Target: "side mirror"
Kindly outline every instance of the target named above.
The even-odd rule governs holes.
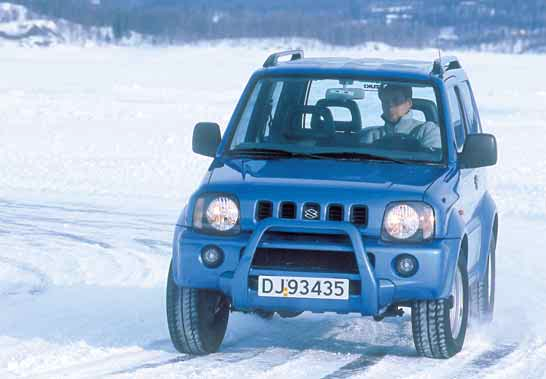
[[[497,162],[497,146],[495,136],[488,134],[471,134],[467,136],[462,152],[459,156],[459,161],[461,162],[462,168],[475,168],[495,165]]]
[[[210,157],[214,157],[216,153],[218,147],[221,141],[221,136],[220,129],[219,125],[215,123],[205,122],[201,122],[196,124],[193,132],[192,145],[192,149],[195,153],[206,156]]]

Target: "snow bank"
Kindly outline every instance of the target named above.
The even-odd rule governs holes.
[[[39,46],[44,47],[62,44],[92,46],[106,44],[114,41],[112,27],[88,27],[61,19],[54,20],[48,19],[41,15],[30,12],[25,6],[4,2],[0,6],[0,46],[13,45],[29,47]],[[141,34],[129,31],[129,35],[116,42],[116,44],[127,46],[146,44],[148,39]]]

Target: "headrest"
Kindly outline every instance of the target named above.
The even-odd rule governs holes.
[[[286,126],[283,133],[286,138],[299,139],[305,138],[310,139],[316,139],[329,138],[334,136],[335,132],[332,114],[330,110],[327,108],[316,106],[307,105],[303,106],[294,106],[288,114]],[[302,121],[304,113],[306,115],[311,115],[311,129],[305,129]]]
[[[437,107],[435,103],[432,100],[414,98],[412,100],[413,106],[411,107],[415,110],[423,112],[425,117],[426,121],[435,122],[433,123],[439,124],[439,119]]]
[[[354,100],[348,99],[322,99],[316,102],[316,106],[328,109],[333,107],[334,108],[344,108],[349,110],[351,114],[351,121],[333,121],[335,131],[352,132],[357,132],[361,131],[362,127],[362,120],[360,110],[357,104]]]

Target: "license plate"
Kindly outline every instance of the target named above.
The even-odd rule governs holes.
[[[345,300],[349,298],[349,279],[321,278],[295,277],[263,276],[259,276],[258,281],[258,296],[271,297],[298,298],[328,299]]]

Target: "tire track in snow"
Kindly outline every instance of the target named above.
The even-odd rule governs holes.
[[[46,257],[52,257],[50,253],[54,241],[68,240],[69,246],[63,243],[62,248],[68,256],[73,256],[75,260],[79,261],[83,258],[96,264],[104,255],[111,263],[106,266],[113,269],[112,274],[116,273],[120,282],[157,282],[157,277],[153,269],[153,255],[167,256],[169,252],[161,246],[171,246],[162,238],[166,232],[165,228],[153,233],[157,228],[149,227],[149,223],[158,224],[162,217],[140,213],[100,212],[88,212],[83,209],[75,209],[63,206],[50,206],[37,204],[29,205],[16,205],[0,201],[0,224],[13,225],[11,235],[20,239],[23,244],[34,245],[36,241],[49,241],[48,246],[40,246],[40,254],[47,253]],[[75,226],[74,230],[65,230],[67,224]],[[137,230],[145,231],[142,236],[134,234]],[[91,273],[85,277],[95,278],[98,274]],[[141,237],[137,247],[131,243]],[[89,246],[95,248],[91,250],[84,247]],[[85,249],[83,256],[79,251]],[[142,244],[148,248],[144,251]],[[105,213],[109,217],[102,217]]]
[[[305,354],[305,352],[283,348],[268,348],[264,349],[259,349],[259,353],[253,357],[230,364],[228,368],[230,372],[236,372],[239,377],[248,377],[252,378],[267,375],[268,372],[293,360],[297,360],[301,356]]]
[[[77,242],[94,246],[98,246],[104,249],[109,249],[113,248],[113,246],[105,242],[100,241],[91,239],[86,237],[74,234],[63,232],[59,232],[50,230],[40,229],[44,231],[43,235],[49,236],[47,235],[58,237],[69,239]]]
[[[373,366],[380,362],[387,354],[386,352],[370,352],[370,354],[362,355],[358,358],[351,362],[341,367],[334,372],[323,377],[322,379],[343,379],[351,377],[356,374],[360,374],[366,371]]]
[[[467,378],[474,379],[479,377],[483,377],[487,370],[501,363],[509,356],[518,349],[519,344],[496,344],[490,348],[474,353],[467,357],[463,357],[458,355],[446,360],[433,360],[426,359],[430,365],[412,374],[411,378],[433,377],[438,378]]]
[[[136,351],[132,352],[124,352],[111,354],[104,358],[81,362],[48,371],[46,371],[31,375],[32,379],[46,379],[66,377],[83,378],[100,378],[112,375],[112,370],[123,370],[128,367],[132,367],[143,362],[152,361],[162,358],[166,353],[162,352],[146,351]]]
[[[0,199],[0,211],[6,218],[2,217],[0,220],[10,224],[19,226],[36,227],[36,221],[52,224],[68,224],[86,227],[94,227],[98,229],[110,229],[114,227],[125,229],[164,232],[166,228],[151,227],[152,225],[166,227],[170,233],[176,220],[174,218],[172,222],[158,222],[157,219],[168,217],[164,215],[141,213],[131,213],[92,208],[71,208],[63,206],[39,204],[28,204],[11,202]],[[35,214],[31,211],[39,211],[43,210],[58,211],[72,214],[72,217],[64,218],[49,216],[41,214]],[[109,222],[105,225],[105,221],[103,216],[96,220],[87,220],[81,221],[83,215],[92,216],[101,216],[105,215],[122,219],[123,223],[119,224],[113,221]],[[13,219],[32,222],[27,224],[12,222]],[[77,214],[78,221],[73,219],[73,214]],[[27,212],[21,216],[21,210],[26,210]],[[16,214],[11,214],[11,209],[16,210]]]
[[[148,369],[152,369],[159,368],[163,366],[185,362],[198,358],[200,356],[183,355],[178,357],[172,358],[167,360],[154,363],[144,363],[136,366],[121,370],[105,374],[105,376],[114,376],[128,374],[134,374],[141,370]]]
[[[261,348],[233,352],[226,350],[220,353],[216,353],[204,356],[194,356],[184,355],[158,362],[143,364],[123,370],[110,373],[109,376],[136,377],[148,377],[147,373],[140,370],[157,369],[153,374],[161,376],[165,375],[169,376],[171,372],[176,371],[177,376],[187,378],[223,378],[227,377],[246,378],[267,377],[270,371],[299,359],[309,352],[282,348]]]
[[[60,211],[70,213],[74,213],[95,214],[121,216],[143,216],[140,214],[115,211],[103,210],[105,209],[92,208],[91,209],[92,205],[85,205],[85,208],[72,207],[57,205],[50,205],[34,203],[23,203],[5,200],[6,199],[0,199],[0,206],[3,208],[40,210],[45,209],[49,210]]]
[[[149,248],[152,251],[162,255],[169,254],[171,253],[172,243],[168,243],[164,241],[152,239],[137,238],[133,238],[134,241]]]
[[[68,225],[97,230],[99,231],[116,229],[137,231],[154,232],[166,232],[171,233],[171,228],[165,228],[161,229],[156,227],[150,227],[154,222],[142,220],[124,220],[120,221],[108,220],[107,222],[103,219],[100,220],[87,218],[71,219],[52,217],[37,216],[33,214],[27,215],[18,215],[14,216],[10,215],[11,218],[15,218],[20,221],[32,222],[33,224],[12,223],[15,225],[31,227],[36,228],[35,224],[38,222],[45,224],[65,226]],[[8,222],[8,218],[0,219]],[[169,223],[168,226],[173,227]]]
[[[495,372],[496,375],[490,375],[493,377],[510,378],[508,379],[515,378],[524,377],[527,379],[546,379],[546,345],[542,340],[537,344],[533,344],[533,349],[520,350],[520,357],[514,357],[512,364],[511,364],[502,371],[503,375],[499,375]]]
[[[253,358],[264,353],[263,349],[240,352],[228,352],[216,353],[202,356],[198,355],[189,355],[185,354],[154,362],[147,361],[119,370],[106,373],[104,376],[126,376],[133,377],[142,370],[151,369],[160,369],[171,370],[175,368],[178,375],[185,377],[197,369],[202,377],[208,377],[207,372],[216,370],[220,367],[224,368],[228,367],[233,369],[234,365],[243,362],[245,366]],[[190,361],[190,366],[185,364]],[[195,363],[198,365],[192,365],[191,363]],[[177,367],[167,367],[175,365]]]
[[[96,245],[107,250],[113,246],[105,242],[94,240],[80,235],[52,230],[47,229],[31,224],[22,223],[6,218],[0,218],[0,223],[8,225],[12,225],[28,229],[30,230],[28,232],[20,231],[16,233],[12,232],[7,233],[13,234],[39,236],[54,236],[63,238],[91,245]]]
[[[178,374],[189,373],[197,370],[200,376],[209,370],[213,371],[219,367],[224,368],[243,362],[243,367],[251,359],[264,353],[265,349],[253,349],[249,351],[237,352],[231,352],[227,351],[204,356],[176,355],[172,351],[169,340],[161,340],[151,342],[138,351],[115,353],[104,358],[82,362],[45,372],[32,375],[33,378],[55,378],[60,377],[97,378],[119,376],[126,376],[132,378],[141,371],[148,369],[159,370],[163,368],[171,371],[174,364]],[[195,366],[186,367],[185,363],[190,361],[197,362]]]
[[[3,257],[0,257],[0,261],[4,264],[9,265],[15,268],[16,270],[26,272],[37,278],[38,282],[38,285],[31,286],[31,288],[25,292],[31,295],[39,295],[45,292],[50,285],[50,281],[47,275],[43,272],[33,266],[29,264],[12,259]],[[10,291],[5,293],[0,294],[6,296],[17,295],[22,292],[14,292]]]
[[[517,349],[518,345],[516,344],[502,344],[495,346],[495,348],[484,352],[480,354],[469,363],[468,367],[477,370],[482,370],[493,366],[509,355]]]
[[[7,225],[21,227],[32,229],[36,229],[36,226],[32,224],[21,223],[19,222],[13,221],[9,218],[0,217],[0,223]]]
[[[270,378],[275,379],[279,377],[302,378],[318,378],[323,377],[336,371],[340,368],[348,364],[354,360],[354,355],[341,354],[337,353],[332,353],[319,350],[305,350],[300,353],[294,358],[284,363],[274,367],[259,377],[266,378]]]

